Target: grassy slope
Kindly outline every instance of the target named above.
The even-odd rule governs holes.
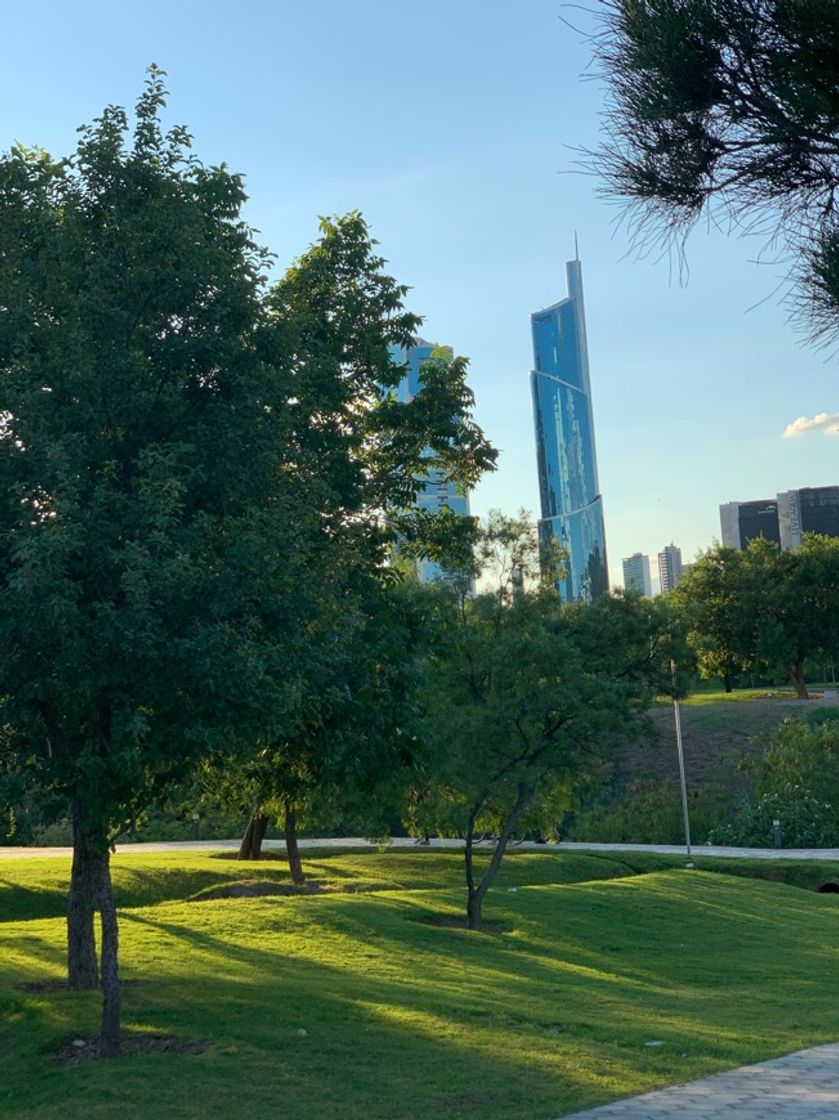
[[[637,877],[574,882],[631,869],[606,857],[515,852],[488,904],[488,913],[509,923],[509,933],[480,935],[422,923],[420,917],[458,909],[462,897],[456,853],[420,852],[339,855],[314,861],[324,878],[400,884],[386,893],[203,902],[157,901],[209,885],[208,875],[241,876],[241,867],[201,855],[117,857],[119,891],[123,908],[134,898],[148,904],[121,912],[124,976],[144,981],[125,988],[125,1026],[207,1038],[213,1046],[202,1056],[157,1055],[57,1069],[44,1056],[58,1042],[96,1029],[96,996],[65,992],[23,993],[15,982],[61,976],[64,923],[36,917],[0,924],[0,1115],[18,1118],[227,1118],[252,1110],[289,1120],[319,1120],[333,1113],[345,1120],[425,1120],[429,1117],[541,1120],[619,1096],[839,1037],[839,947],[836,936],[838,898],[726,875],[668,869]],[[40,914],[67,870],[57,860],[4,863],[1,873],[24,915],[18,888],[29,888],[30,914]],[[259,865],[258,875],[283,874],[280,866]],[[651,1038],[665,1041],[661,1048],[645,1048]]]
[[[699,693],[682,706],[682,724],[687,775],[691,787],[713,784],[729,789],[734,802],[738,802],[749,785],[748,779],[738,772],[738,764],[745,757],[762,755],[770,735],[785,718],[811,712],[823,706],[820,700],[805,702],[788,699],[767,699],[733,692],[732,699],[721,699],[726,694],[713,694],[712,699]],[[620,754],[616,784],[618,791],[634,780],[651,778],[659,782],[675,783],[678,778],[672,708],[668,705],[657,705],[650,713],[657,735],[650,741],[631,744]]]

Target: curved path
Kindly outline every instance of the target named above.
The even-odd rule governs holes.
[[[693,857],[784,859],[839,861],[839,848],[777,849],[699,846],[693,848]],[[542,844],[526,841],[512,844],[509,850],[571,851],[575,850],[606,852],[634,851],[685,856],[685,846],[666,845],[579,843]],[[122,853],[130,853],[183,851],[210,851],[240,847],[240,839],[219,840],[118,843],[117,850]],[[383,841],[359,837],[300,839],[300,848],[314,848],[381,847]],[[45,856],[71,856],[71,847],[0,847],[0,858],[13,858]],[[463,841],[456,839],[432,839],[427,847],[450,849],[463,848]],[[386,842],[393,847],[418,847],[417,842],[411,838],[395,837]],[[262,844],[265,849],[284,850],[286,844],[281,840],[267,840]],[[486,849],[493,847],[493,841],[483,841],[480,846]],[[839,1111],[834,1119],[839,1120]]]
[[[743,1067],[679,1086],[673,1086],[564,1117],[563,1120],[722,1120],[836,1120],[839,1115],[839,1042],[804,1050],[762,1063]]]

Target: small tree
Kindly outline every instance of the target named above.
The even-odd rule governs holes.
[[[425,812],[437,806],[439,827],[455,828],[464,835],[468,927],[481,929],[483,900],[495,877],[511,837],[538,800],[557,806],[564,795],[567,801],[580,779],[594,770],[618,739],[639,724],[671,653],[673,620],[666,604],[634,597],[605,597],[591,605],[562,606],[553,588],[555,567],[539,563],[538,546],[526,515],[514,520],[493,513],[475,554],[484,578],[495,569],[497,588],[471,598],[455,585],[438,589],[436,602],[438,643],[426,666],[421,733],[430,752],[424,792]],[[489,821],[499,826],[499,839],[487,867],[479,878],[473,857],[477,835]]]
[[[270,291],[266,311],[288,357],[290,445],[284,453],[311,513],[316,547],[310,548],[297,602],[298,634],[291,660],[298,691],[298,715],[277,741],[258,740],[243,763],[243,789],[253,798],[251,819],[243,839],[241,858],[257,856],[270,814],[279,808],[285,820],[293,878],[303,877],[299,859],[295,857],[295,814],[321,788],[371,786],[386,775],[394,759],[389,736],[400,720],[392,705],[405,693],[405,674],[413,656],[402,640],[409,622],[392,592],[396,574],[390,562],[396,540],[404,553],[441,556],[470,533],[471,520],[412,508],[429,470],[440,468],[456,482],[468,488],[497,458],[472,416],[474,397],[466,382],[467,361],[442,350],[423,366],[421,391],[404,403],[395,392],[406,371],[392,355],[410,346],[421,320],[403,306],[407,289],[390,277],[360,214],[321,221],[321,236]],[[236,774],[225,786],[235,790]],[[404,743],[393,746],[398,758]]]
[[[689,630],[689,639],[697,655],[700,668],[704,676],[722,676],[727,693],[732,690],[732,679],[735,672],[752,669],[755,659],[755,631],[758,605],[761,599],[760,584],[755,578],[760,569],[755,554],[721,546],[715,546],[701,554],[687,570],[672,594],[672,603],[682,611]],[[771,565],[774,556],[763,550],[760,557]]]

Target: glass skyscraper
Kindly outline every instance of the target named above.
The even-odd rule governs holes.
[[[531,375],[541,505],[540,536],[545,544],[553,538],[565,552],[564,572],[557,583],[562,599],[592,601],[609,590],[602,499],[599,489],[592,410],[580,259],[566,263],[568,296],[554,305],[531,316],[534,357],[534,368]]]
[[[427,473],[416,499],[416,505],[418,509],[436,513],[446,506],[460,516],[468,516],[470,511],[468,494],[464,492],[440,468],[432,468]],[[398,400],[408,402],[419,393],[422,387],[421,372],[424,364],[438,354],[445,356],[451,352],[447,349],[418,338],[414,345],[408,349],[393,347],[390,354],[396,362],[407,366],[407,371],[399,385],[397,392]],[[417,569],[420,580],[425,582],[440,578],[442,574],[440,567],[431,560],[423,559],[418,562]]]

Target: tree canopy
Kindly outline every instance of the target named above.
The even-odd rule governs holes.
[[[341,618],[365,620],[370,598],[388,578],[387,551],[430,463],[469,485],[495,458],[473,418],[463,359],[432,363],[413,402],[401,403],[394,391],[403,373],[391,348],[408,345],[420,320],[402,306],[406,290],[387,275],[360,214],[322,222],[321,238],[269,291],[265,273],[269,259],[242,218],[243,180],[225,167],[205,167],[191,152],[188,132],[160,123],[166,97],[162,73],[153,67],[131,123],[124,109],[110,105],[82,134],[76,152],[63,161],[19,146],[0,158],[0,738],[0,767],[70,804],[75,851],[69,912],[70,982],[84,988],[96,983],[93,909],[102,912],[103,1048],[111,1053],[119,1046],[116,917],[110,892],[109,845],[167,783],[184,776],[198,761],[246,744],[275,744],[336,715],[336,678],[353,645],[341,639]]]
[[[644,726],[644,713],[655,690],[669,682],[669,659],[678,643],[678,625],[665,601],[609,595],[591,604],[563,605],[554,591],[552,570],[541,567],[538,544],[527,514],[513,520],[495,512],[481,533],[475,555],[485,576],[494,568],[496,588],[470,598],[457,583],[437,589],[436,641],[426,663],[419,731],[428,751],[427,781],[412,809],[419,827],[459,831],[466,839],[467,916],[470,929],[482,926],[482,903],[514,832],[542,803],[541,819],[556,821],[557,815],[625,733]],[[478,881],[473,860],[475,838],[487,827],[500,836],[488,868]]]
[[[674,602],[683,610],[691,632],[691,640],[707,673],[731,674],[735,670],[782,670],[802,699],[808,695],[804,672],[806,659],[822,654],[834,657],[839,639],[835,621],[839,614],[839,539],[808,535],[799,549],[779,553],[774,545],[762,539],[752,541],[745,552],[718,546],[701,553],[673,593]]]

